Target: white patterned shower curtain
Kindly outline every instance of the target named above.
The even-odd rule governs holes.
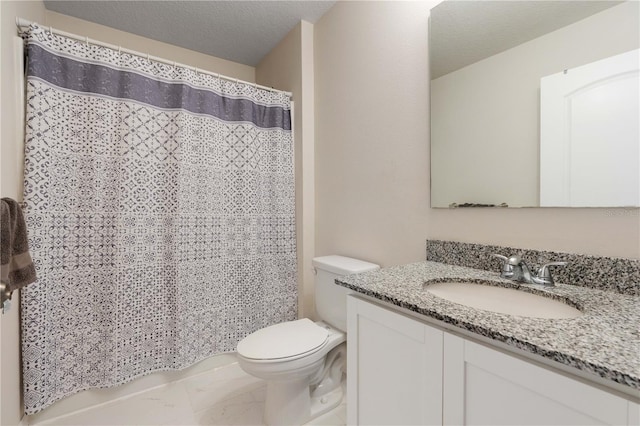
[[[22,291],[22,346],[25,413],[32,414],[63,397],[85,389],[117,385],[153,371],[183,368],[214,354],[233,351],[240,339],[257,329],[296,317],[297,305],[293,153],[289,96],[109,49],[59,36],[34,25],[23,34],[28,51],[24,208],[39,281]]]

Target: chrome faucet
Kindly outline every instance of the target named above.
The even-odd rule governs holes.
[[[531,271],[525,261],[518,255],[514,255],[508,258],[498,254],[492,254],[492,256],[496,257],[503,261],[503,265],[501,273],[501,277],[509,279],[514,281],[547,286],[554,286],[554,282],[550,270],[550,266],[566,266],[567,262],[562,261],[558,262],[552,262],[545,264],[540,268],[538,270],[536,274],[532,274]]]

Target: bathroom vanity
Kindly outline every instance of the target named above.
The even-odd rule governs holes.
[[[523,285],[499,278],[497,273],[435,262],[421,262],[338,279],[336,283],[355,291],[348,298],[348,424],[581,424],[605,424],[638,425],[640,421],[640,343],[640,297],[563,284],[548,288]],[[581,312],[579,317],[558,319],[528,317],[487,311],[448,301],[427,291],[430,283],[452,281],[516,289],[570,304]]]

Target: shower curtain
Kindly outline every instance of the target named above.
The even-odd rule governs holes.
[[[25,413],[32,414],[63,397],[85,389],[117,385],[154,371],[184,368],[214,354],[233,351],[241,338],[262,327],[296,318],[297,304],[293,153],[289,96],[169,65],[53,34],[35,25],[24,32],[28,55],[26,100],[25,213],[38,280],[22,293],[22,346]]]

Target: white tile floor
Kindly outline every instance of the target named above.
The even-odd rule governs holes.
[[[265,384],[262,380],[249,376],[241,370],[236,362],[210,371],[124,398],[61,417],[33,424],[38,426],[51,425],[69,426],[76,425],[86,426],[95,425],[172,425],[176,426],[199,425],[262,425],[262,415],[265,397]],[[346,425],[346,405],[344,397],[342,404],[326,414],[311,421],[308,425]]]

